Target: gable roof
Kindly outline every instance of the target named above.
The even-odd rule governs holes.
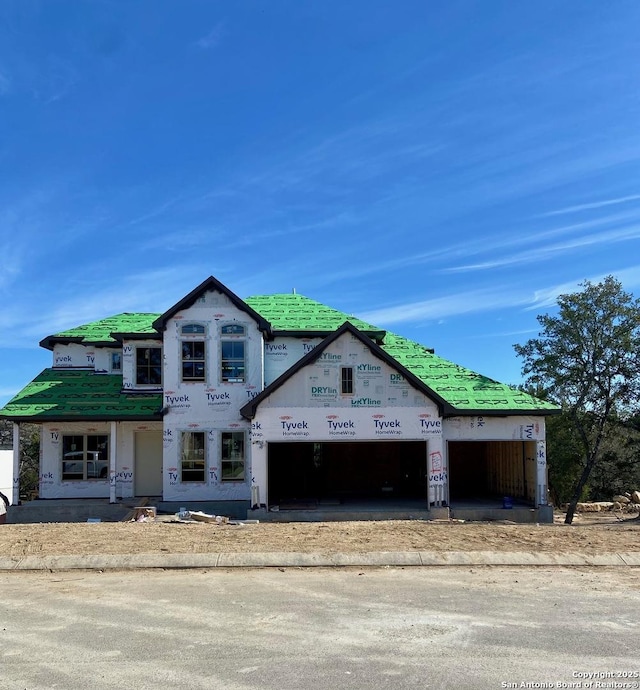
[[[246,313],[258,324],[258,328],[264,332],[270,332],[270,324],[265,318],[219,281],[212,276],[210,276],[187,295],[165,312],[155,319],[152,326],[160,332],[166,328],[166,322],[178,312],[191,306],[207,291],[216,291],[225,295],[237,308]]]
[[[162,393],[126,393],[122,391],[122,376],[116,375],[97,374],[92,371],[65,370],[49,368],[44,370],[9,402],[1,411],[1,416],[10,418],[17,422],[76,421],[107,421],[112,420],[145,421],[161,420]]]
[[[349,333],[358,339],[378,358],[396,370],[417,389],[435,402],[439,409],[440,416],[455,412],[447,402],[447,401],[386,352],[364,333],[357,329],[354,325],[347,321],[297,362],[250,401],[241,408],[240,413],[247,418],[253,418],[260,403],[272,394],[298,372],[306,366],[316,361],[326,349],[330,345],[344,334]]]

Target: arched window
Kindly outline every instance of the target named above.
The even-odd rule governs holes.
[[[193,323],[183,324],[181,328],[181,333],[185,335],[196,334],[205,334],[205,329],[204,325],[200,324]]]
[[[243,336],[246,334],[246,330],[244,326],[240,324],[231,324],[223,326],[222,325],[221,332],[222,335],[234,335],[238,336],[239,335]]]

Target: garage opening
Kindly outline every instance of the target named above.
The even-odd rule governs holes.
[[[459,502],[495,499],[501,500],[505,495],[525,503],[534,504],[536,495],[536,443],[528,441],[504,441],[464,442],[448,442],[448,471],[450,503]]]
[[[270,443],[268,450],[268,479],[269,503],[304,508],[306,504],[341,504],[346,502],[368,500],[391,502],[395,500],[417,499],[427,501],[427,444],[422,441],[364,441],[360,442],[334,442]]]

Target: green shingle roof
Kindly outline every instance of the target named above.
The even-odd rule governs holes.
[[[133,421],[161,419],[162,395],[158,393],[150,394],[130,394],[122,392],[122,376],[99,374],[90,371],[72,371],[48,368],[43,371],[5,406],[1,411],[2,415],[18,421],[36,421],[127,420]]]
[[[245,303],[270,323],[273,332],[322,337],[337,330],[346,320],[379,343],[385,351],[459,412],[464,414],[551,413],[558,411],[555,406],[441,358],[430,349],[415,342],[394,334],[301,295],[291,293],[249,297]],[[95,374],[89,371],[66,371],[48,369],[43,372],[0,411],[1,415],[17,419],[79,419],[83,418],[106,419],[152,419],[161,406],[161,395],[122,394],[122,376]],[[123,313],[61,332],[44,339],[41,344],[51,349],[56,341],[75,340],[87,344],[117,344],[111,333],[158,335],[152,323],[162,315],[155,313]]]
[[[270,322],[273,331],[328,334],[339,328],[345,321],[349,321],[357,328],[373,338],[383,338],[385,331],[379,328],[345,313],[298,294],[287,293],[262,296],[248,297],[245,302]]]
[[[539,412],[545,413],[558,411],[556,406],[455,364],[436,355],[430,350],[413,341],[388,332],[381,347],[396,360],[461,413],[472,413]]]
[[[110,317],[72,328],[66,330],[47,337],[40,344],[47,349],[51,349],[54,342],[59,341],[81,339],[82,344],[111,343],[117,346],[117,341],[112,337],[111,333],[130,333],[158,335],[151,323],[160,315],[156,313],[122,313]]]

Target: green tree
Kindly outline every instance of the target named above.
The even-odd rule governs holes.
[[[601,458],[603,444],[620,418],[628,416],[640,400],[640,301],[623,290],[621,283],[611,275],[599,283],[583,282],[581,291],[558,296],[558,315],[538,315],[541,331],[538,337],[514,346],[517,354],[524,359],[523,372],[529,385],[542,386],[570,418],[582,450],[577,478],[564,522],[571,525],[579,501],[591,474]]]
[[[21,423],[19,432],[20,442],[20,496],[28,495],[39,490],[39,464],[40,430],[38,425],[26,423]],[[13,424],[10,420],[0,419],[0,447],[12,448],[13,443]]]

